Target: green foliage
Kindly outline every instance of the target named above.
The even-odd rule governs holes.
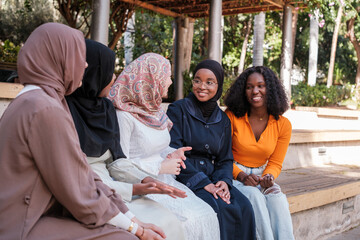
[[[27,38],[34,29],[40,25],[47,22],[52,22],[56,20],[54,8],[48,6],[52,4],[52,1],[46,0],[7,0],[2,6],[0,17],[0,40],[4,41],[8,39],[12,42],[17,45],[25,42]]]
[[[315,107],[328,106],[334,106],[338,105],[342,101],[348,99],[352,97],[352,92],[353,86],[349,84],[343,86],[339,85],[334,85],[328,88],[324,85],[319,84],[314,86],[310,86],[303,82],[292,86],[292,106],[311,106]]]
[[[336,63],[334,73],[334,83],[355,83],[355,79],[357,68],[357,57],[353,46],[347,37],[347,31],[345,22],[349,14],[349,10],[343,10],[348,15],[344,16],[340,29],[337,45],[335,60]],[[329,65],[333,32],[334,30],[336,16],[339,7],[338,5],[339,1],[333,1],[324,0],[322,5],[315,5],[320,7],[320,17],[325,20],[325,26],[319,29],[318,66],[317,64],[318,71],[324,73],[324,79],[317,79],[321,82],[325,82]],[[301,69],[308,69],[309,49],[309,37],[310,19],[307,12],[301,12],[298,16],[297,31],[296,35],[294,59],[294,64],[298,65]],[[360,17],[355,26],[356,35],[360,32]],[[333,2],[335,5],[329,4]]]
[[[150,11],[142,10],[136,10],[135,17],[135,40],[134,55],[134,59],[145,53],[150,52],[157,53],[169,59],[172,59],[173,49],[173,31],[172,26],[173,18],[160,15]]]
[[[0,62],[5,62],[16,63],[18,53],[21,47],[20,45],[16,45],[8,40],[3,41],[5,42],[0,41]]]

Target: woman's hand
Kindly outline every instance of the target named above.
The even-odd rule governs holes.
[[[222,181],[218,181],[215,185],[218,189],[217,193],[222,199],[222,200],[228,204],[230,204],[230,194],[228,186],[226,182]]]
[[[237,177],[237,180],[243,183],[244,185],[249,186],[254,186],[254,187],[258,185],[260,181],[260,178],[256,175],[252,174],[248,175],[244,172],[240,172]]]
[[[219,199],[218,198],[219,195],[225,202],[229,204],[231,202],[229,201],[230,197],[230,193],[228,194],[229,198],[228,200],[223,189],[227,189],[227,191],[229,191],[226,183],[222,181],[220,181],[217,183],[218,187],[212,183],[209,184],[204,187],[204,189],[213,195],[215,199]],[[225,186],[220,182],[222,182],[227,186]]]
[[[153,178],[149,176],[147,176],[142,180],[140,184],[133,184],[133,195],[137,195],[156,194],[166,194],[174,198],[178,197],[183,198],[187,197],[186,193],[183,191],[175,187],[169,185]]]
[[[177,175],[180,174],[181,167],[183,167],[185,170],[186,166],[185,163],[182,161],[186,160],[186,158],[184,152],[193,149],[190,147],[182,147],[167,155],[166,159],[161,163],[161,167],[159,173],[162,174],[173,174]]]
[[[273,186],[274,184],[274,176],[271,174],[269,173],[265,175],[261,178],[260,179],[260,186],[264,188],[268,188]]]
[[[144,223],[139,220],[135,217],[131,219],[131,220],[139,225],[139,226],[135,235],[141,239],[142,240],[162,240],[166,238],[166,236],[162,229],[157,226],[153,224],[148,223]]]

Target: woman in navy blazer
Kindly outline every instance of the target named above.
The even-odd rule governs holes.
[[[204,60],[196,66],[194,73],[193,86],[193,92],[189,94],[186,98],[175,102],[169,106],[167,113],[174,125],[170,132],[171,138],[171,147],[176,148],[187,146],[191,146],[192,150],[186,154],[186,169],[181,169],[181,173],[177,176],[177,180],[188,186],[197,196],[209,204],[217,213],[220,226],[221,240],[242,239],[256,239],[255,234],[255,226],[253,209],[248,199],[235,188],[232,187],[233,157],[231,147],[231,128],[230,121],[227,116],[217,105],[217,100],[221,97],[224,75],[222,66],[217,62],[213,60]]]

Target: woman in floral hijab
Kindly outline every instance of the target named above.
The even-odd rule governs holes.
[[[169,131],[172,127],[172,123],[161,106],[162,98],[167,96],[168,89],[171,84],[171,65],[167,59],[155,53],[148,53],[141,56],[127,66],[111,88],[109,97],[116,109],[120,132],[120,142],[124,153],[127,158],[120,159],[109,165],[109,170],[113,178],[122,181],[133,183],[141,182],[148,175],[186,192],[187,198],[172,198],[166,195],[146,195],[150,198],[158,202],[177,215],[184,228],[186,239],[219,239],[219,227],[216,215],[211,207],[193,194],[186,186],[176,181],[174,176],[180,174],[180,166],[186,168],[184,152],[192,149],[188,147],[184,147],[177,150],[169,147],[170,139]]]

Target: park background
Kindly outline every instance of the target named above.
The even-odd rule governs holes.
[[[332,106],[358,108],[359,103],[360,67],[360,20],[359,16],[360,4],[357,0],[322,0],[308,1],[304,0],[305,6],[294,4],[293,15],[295,37],[293,50],[294,54],[291,77],[292,89],[291,106]],[[0,62],[16,62],[18,51],[29,35],[36,27],[46,22],[61,22],[84,32],[85,38],[90,36],[92,10],[92,0],[0,0]],[[137,7],[133,4],[111,0],[110,9],[109,47],[115,51],[117,56],[116,70],[119,74],[126,64],[125,53],[131,53],[130,59],[134,59],[146,52],[153,52],[161,54],[173,62],[174,52],[175,26],[174,18],[165,16],[148,10]],[[226,75],[224,86],[225,93],[237,76],[246,68],[253,65],[254,43],[255,34],[264,34],[263,50],[263,65],[268,66],[279,75],[281,61],[283,12],[279,11],[265,12],[265,28],[256,29],[256,17],[259,13],[224,16],[222,20],[222,62]],[[207,18],[197,18],[194,24],[191,58],[184,76],[184,95],[187,95],[191,87],[191,72],[196,64],[207,57],[209,23]],[[309,73],[309,55],[312,50],[310,46],[310,32],[313,27],[318,32],[317,43],[317,61],[315,81],[309,79],[314,73]],[[336,54],[332,55],[333,68],[330,67],[332,45],[336,47]],[[173,86],[170,90],[169,102],[174,100]],[[131,42],[130,47],[125,44],[129,37]],[[309,24],[314,20],[317,24]]]

